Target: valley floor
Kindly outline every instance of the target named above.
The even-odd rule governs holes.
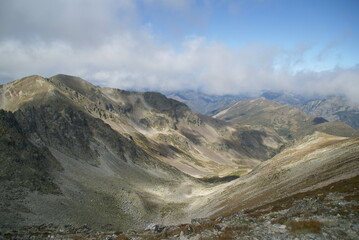
[[[128,239],[190,239],[194,240],[205,239],[291,239],[295,240],[304,239],[359,239],[359,176],[353,178],[341,181],[311,192],[301,193],[252,209],[241,211],[227,217],[193,219],[190,224],[173,225],[173,226],[150,225],[145,229],[134,229],[123,232],[114,231],[109,225],[109,232],[99,232],[92,230],[89,226],[75,227],[68,225],[59,227],[52,224],[28,227],[18,231],[0,232],[0,239],[117,239],[121,240]]]

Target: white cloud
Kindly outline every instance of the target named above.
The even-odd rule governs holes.
[[[16,0],[6,1],[0,1],[0,39],[7,39],[11,38],[26,41],[33,40],[56,41],[60,40],[69,42],[80,45],[97,43],[106,39],[106,37],[124,29],[130,30],[136,22],[136,8],[133,0],[103,0],[99,1],[95,0],[35,0],[31,1],[21,0]]]
[[[50,76],[60,73],[76,75],[100,85],[128,89],[178,90],[185,89],[200,89],[209,93],[220,94],[231,94],[259,91],[263,89],[284,90],[309,94],[339,94],[346,95],[359,103],[357,95],[359,88],[359,68],[339,69],[328,72],[292,72],[303,60],[303,55],[311,48],[303,45],[287,51],[275,46],[257,45],[248,45],[238,49],[233,49],[220,42],[211,42],[202,37],[193,36],[184,39],[180,48],[161,42],[145,27],[139,24],[135,2],[130,0],[116,1],[112,0],[100,1],[77,0],[55,1],[40,0],[31,2],[27,1],[14,0],[0,2],[0,80],[14,79],[34,74]],[[172,8],[183,8],[188,1],[178,1]]]
[[[175,10],[186,10],[190,7],[191,3],[191,1],[189,0],[169,0],[171,1],[165,0],[139,0],[146,4],[151,5],[161,5],[161,6]]]

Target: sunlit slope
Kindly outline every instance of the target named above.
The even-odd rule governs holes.
[[[215,120],[211,118],[193,113],[186,105],[175,100],[169,99],[161,94],[152,92],[140,93],[108,88],[97,87],[80,78],[64,75],[58,75],[48,79],[36,76],[21,79],[1,87],[1,107],[6,110],[15,111],[19,109],[26,109],[43,107],[47,105],[60,106],[64,102],[110,125],[113,130],[130,139],[150,155],[179,169],[184,172],[194,176],[201,176],[223,174],[227,174],[237,169],[246,169],[254,167],[261,161],[268,159],[280,151],[284,141],[274,132],[264,128],[250,127],[239,129],[219,120]],[[253,151],[252,142],[256,142],[257,151]]]
[[[206,209],[201,214],[210,214],[214,216],[227,215],[243,209],[251,208],[286,197],[299,192],[303,192],[319,188],[340,180],[350,178],[359,175],[359,138],[347,138],[337,137],[317,132],[312,135],[304,137],[291,147],[285,150],[273,158],[261,164],[249,174],[241,178],[230,183],[223,191],[219,191],[205,202]]]
[[[270,101],[263,98],[243,101],[231,105],[225,109],[214,115],[215,118],[225,120],[233,123],[246,124],[254,126],[263,126],[274,129],[278,134],[288,139],[293,139],[310,134],[316,131],[320,131],[326,133],[339,136],[350,137],[354,137],[359,136],[359,132],[342,122],[328,122],[325,118],[310,116],[304,112],[296,108],[286,105],[281,105],[273,101]]]

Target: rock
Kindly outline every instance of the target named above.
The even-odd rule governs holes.
[[[179,238],[179,240],[187,240],[189,239],[185,236],[183,231],[181,231]]]
[[[187,225],[186,228],[187,231],[186,232],[187,236],[188,235],[194,232],[194,231],[191,225]]]
[[[190,238],[190,240],[198,240],[202,239],[201,235],[199,234],[196,235]]]
[[[152,223],[148,225],[145,229],[145,230],[150,231],[152,231],[154,233],[161,233],[165,228],[166,227],[156,224]]]
[[[338,226],[339,222],[337,219],[326,219],[324,220],[323,221],[323,222],[326,226],[331,227],[333,227]]]
[[[75,227],[71,225],[64,225],[64,226],[58,229],[58,232],[62,233],[66,233],[73,232],[75,231]]]
[[[76,233],[81,233],[90,232],[91,230],[91,228],[86,224],[84,225],[83,226],[78,228],[76,231]]]
[[[355,231],[349,230],[348,229],[347,234],[350,239],[358,239],[358,235]]]
[[[152,230],[152,232],[155,228],[157,224],[153,223],[151,223],[144,229],[147,230]]]
[[[293,205],[289,210],[287,214],[288,217],[297,216],[295,215],[302,214],[309,214],[307,213],[314,214],[319,214],[324,211],[324,207],[322,203],[318,198],[314,197],[307,197],[303,199],[296,201]]]
[[[126,234],[129,235],[134,235],[138,232],[134,231],[136,230],[131,229],[127,230]]]
[[[208,218],[195,218],[197,219],[192,219],[191,222],[191,224],[196,225],[200,225],[202,224],[211,222],[212,221]]]
[[[106,231],[112,231],[116,229],[114,228],[113,224],[107,224],[101,227],[101,229],[104,229]]]
[[[279,229],[286,229],[287,228],[286,225],[281,225],[280,224]]]

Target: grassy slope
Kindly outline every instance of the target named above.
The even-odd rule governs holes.
[[[237,212],[242,209],[247,209],[262,205],[302,191],[308,191],[316,189],[340,180],[350,178],[358,175],[359,171],[359,165],[357,164],[359,159],[359,138],[346,139],[323,134],[318,133],[304,138],[293,146],[285,150],[270,160],[261,164],[249,174],[238,179],[229,184],[223,191],[219,191],[206,202],[207,209],[204,209],[203,213],[209,210],[212,211],[213,216],[218,216],[230,214]]]
[[[296,138],[310,134],[316,131],[320,131],[326,133],[339,136],[350,137],[355,137],[359,136],[359,131],[358,131],[343,123],[339,122],[326,122],[318,124],[315,121],[315,117],[310,116],[300,110],[290,106],[279,105],[278,103],[260,98],[261,99],[248,100],[236,103],[214,116],[214,117],[234,123],[244,124],[267,127],[276,130],[278,134],[289,139]]]

